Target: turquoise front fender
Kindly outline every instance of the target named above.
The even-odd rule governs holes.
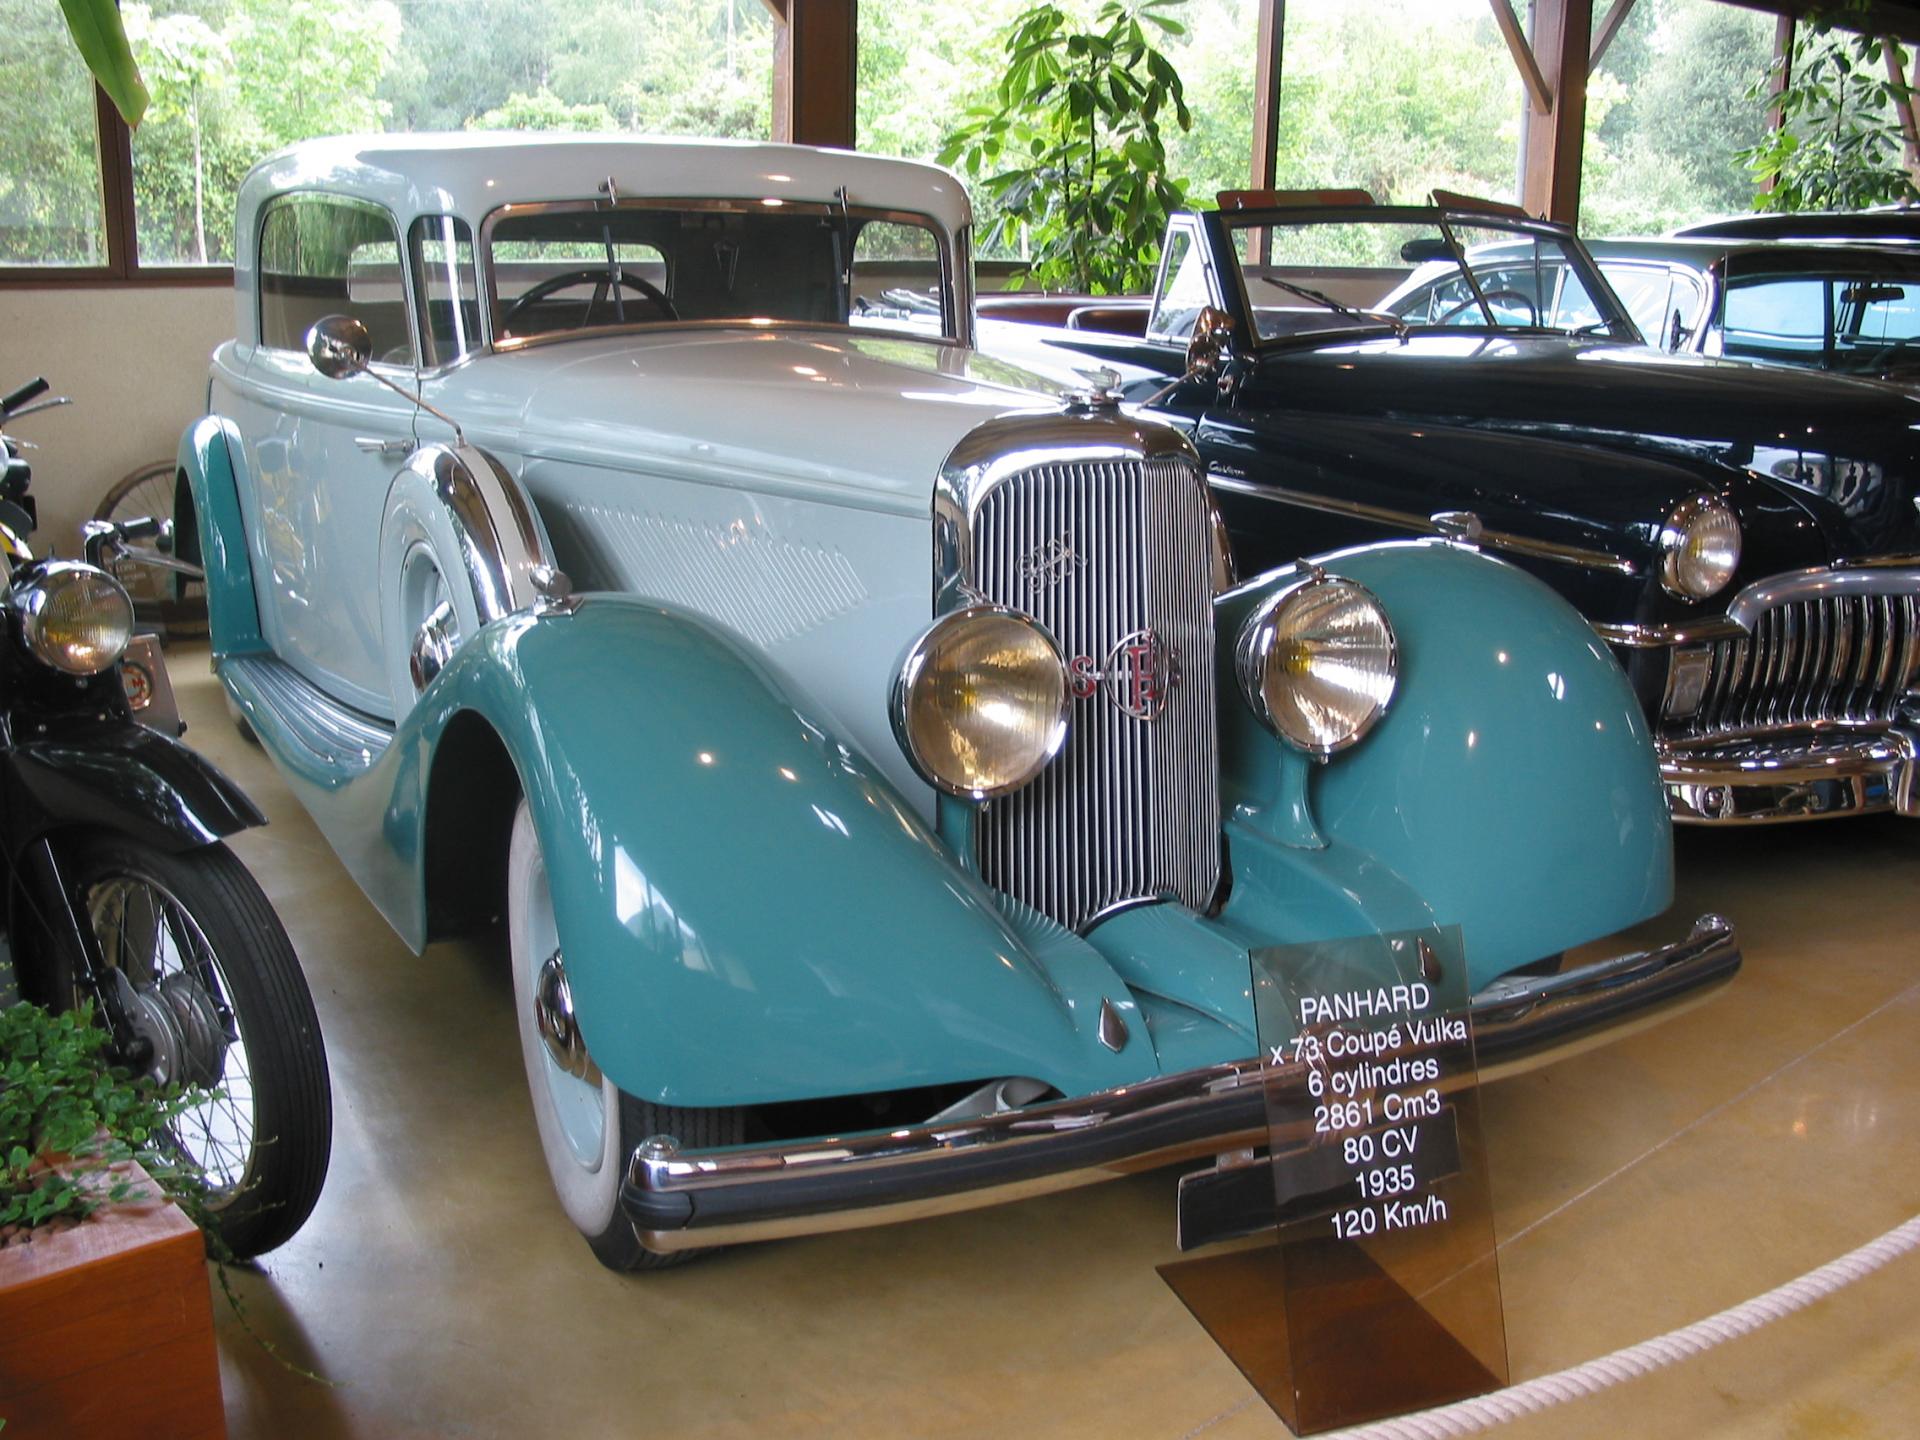
[[[1244,704],[1223,705],[1223,781],[1236,886],[1244,873],[1258,892],[1286,894],[1289,850],[1349,851],[1375,873],[1389,872],[1438,924],[1461,926],[1474,989],[1517,967],[1626,928],[1665,910],[1672,900],[1671,830],[1647,721],[1619,668],[1580,616],[1546,586],[1509,564],[1453,543],[1420,541],[1364,547],[1315,558],[1327,571],[1359,581],[1380,597],[1397,630],[1400,653],[1399,681],[1387,714],[1361,744],[1323,764],[1275,746]],[[1221,601],[1220,643],[1227,655],[1246,615],[1272,590],[1296,577],[1291,569],[1263,577]],[[1278,922],[1286,907],[1235,897],[1225,914],[1261,929]]]
[[[236,480],[243,448],[233,422],[211,415],[199,419],[184,432],[177,456],[178,471],[186,478],[193,503],[208,594],[211,645],[215,655],[255,652],[264,648]]]
[[[1023,1074],[1072,1093],[1132,1082],[1159,1069],[1143,1023],[1117,1054],[1097,1038],[1103,999],[1134,1016],[1131,993],[1091,947],[1062,932],[1045,958],[877,771],[806,716],[805,703],[736,642],[694,616],[624,597],[592,596],[574,615],[510,616],[469,641],[400,730],[382,769],[393,855],[420,873],[418,810],[438,742],[459,715],[480,716],[503,742],[534,812],[581,1029],[596,1063],[623,1089],[660,1103],[697,1106],[884,1091]]]

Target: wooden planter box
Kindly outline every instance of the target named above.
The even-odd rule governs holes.
[[[0,1418],[6,1422],[2,1440],[76,1440],[137,1435],[155,1440],[202,1440],[226,1435],[202,1235],[136,1166],[131,1177],[148,1198],[103,1208],[79,1226],[0,1249]]]

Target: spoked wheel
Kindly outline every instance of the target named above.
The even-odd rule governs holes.
[[[311,997],[285,932],[251,875],[222,844],[172,855],[109,834],[89,834],[61,845],[64,876],[136,1033],[152,1050],[146,1071],[161,1084],[194,1084],[215,1092],[177,1120],[168,1141],[180,1159],[205,1177],[207,1214],[231,1253],[242,1258],[273,1249],[294,1235],[317,1202],[330,1156],[331,1100],[323,1042]],[[84,993],[62,961],[51,998],[58,1009],[76,1005]]]
[[[645,1250],[619,1205],[624,1165],[638,1143],[657,1135],[671,1135],[689,1149],[740,1143],[744,1117],[739,1109],[690,1109],[650,1104],[620,1090],[592,1065],[575,1022],[547,876],[529,808],[523,799],[515,816],[509,856],[507,909],[516,1016],[537,1128],[550,1177],[562,1207],[604,1266],[620,1271],[659,1269],[694,1257],[697,1252],[662,1255]]]
[[[134,599],[136,620],[170,638],[195,638],[207,635],[208,620],[204,583],[121,556],[107,566]],[[112,486],[96,507],[93,518],[120,521],[149,517],[172,521],[176,516],[177,467],[173,460],[157,460],[134,470]]]

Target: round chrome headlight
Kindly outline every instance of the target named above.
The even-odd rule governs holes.
[[[945,792],[977,800],[1006,793],[1026,784],[1056,756],[1065,742],[1070,699],[1066,667],[1053,640],[1030,618],[999,606],[977,605],[942,616],[911,647],[893,691],[893,722],[903,750],[923,777]]]
[[[52,562],[44,565],[13,590],[13,601],[20,620],[22,638],[29,652],[44,664],[70,675],[87,676],[106,670],[119,660],[131,638],[134,619],[132,603],[123,587],[102,569],[75,562]]]
[[[1354,581],[1318,574],[1266,602],[1244,625],[1237,648],[1237,670],[1249,704],[1275,734],[1304,752],[1325,757],[1361,741],[1385,711],[1394,691],[1397,674],[1397,639],[1385,610],[1374,595]]]
[[[1736,514],[1725,502],[1711,495],[1698,495],[1680,503],[1665,521],[1659,538],[1662,587],[1678,598],[1696,600],[1706,599],[1724,588],[1734,577],[1741,554],[1741,527]]]

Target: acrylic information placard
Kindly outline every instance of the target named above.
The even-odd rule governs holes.
[[[1252,980],[1263,1055],[1275,1231],[1271,1240],[1162,1267],[1160,1273],[1290,1428],[1302,1435],[1439,1405],[1501,1387],[1507,1380],[1506,1348],[1462,945],[1457,928],[1280,947],[1255,953]]]

